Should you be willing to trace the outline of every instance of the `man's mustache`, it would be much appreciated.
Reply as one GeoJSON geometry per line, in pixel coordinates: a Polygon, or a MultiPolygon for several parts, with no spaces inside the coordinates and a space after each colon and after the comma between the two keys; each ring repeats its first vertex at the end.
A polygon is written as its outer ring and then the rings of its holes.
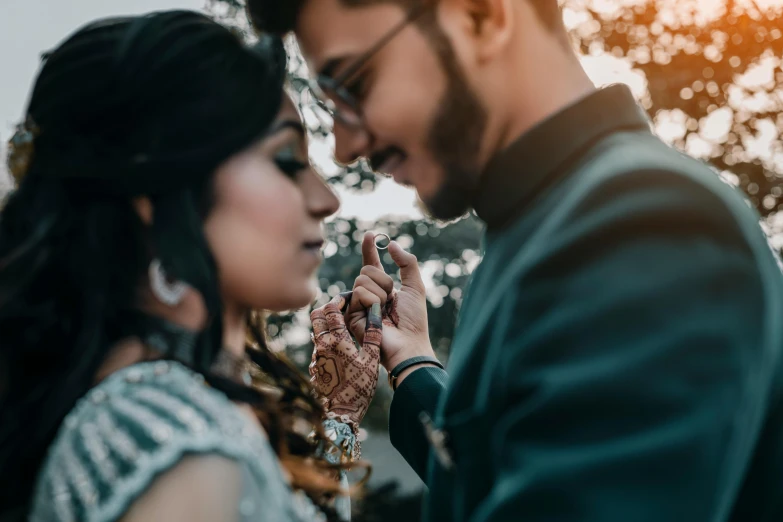
{"type": "Polygon", "coordinates": [[[381,168],[388,160],[396,155],[404,157],[405,155],[404,151],[398,147],[391,146],[371,154],[368,160],[370,167],[374,172],[379,172],[381,168]]]}

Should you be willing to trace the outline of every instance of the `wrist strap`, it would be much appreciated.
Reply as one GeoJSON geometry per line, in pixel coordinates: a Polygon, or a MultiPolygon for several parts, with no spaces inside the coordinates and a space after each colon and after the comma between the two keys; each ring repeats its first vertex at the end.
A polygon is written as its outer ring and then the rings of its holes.
{"type": "Polygon", "coordinates": [[[390,385],[393,391],[396,390],[396,380],[403,371],[413,366],[425,363],[431,364],[440,368],[441,369],[445,369],[442,363],[437,358],[429,356],[416,356],[405,360],[393,368],[388,375],[390,385]]]}

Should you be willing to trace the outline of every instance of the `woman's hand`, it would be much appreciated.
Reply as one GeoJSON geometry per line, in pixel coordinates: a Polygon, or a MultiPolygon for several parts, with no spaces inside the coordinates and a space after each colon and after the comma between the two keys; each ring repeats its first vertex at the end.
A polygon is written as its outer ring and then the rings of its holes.
{"type": "Polygon", "coordinates": [[[348,294],[339,295],[324,306],[311,312],[314,349],[310,368],[311,382],[320,395],[328,413],[333,413],[356,430],[367,410],[376,390],[379,371],[381,336],[382,336],[381,299],[368,291],[354,292],[350,299],[351,304],[358,303],[365,311],[364,326],[360,350],[348,330],[343,313],[348,304],[348,294]]]}
{"type": "MultiPolygon", "coordinates": [[[[401,362],[411,357],[420,356],[435,357],[429,340],[425,287],[420,273],[416,256],[405,251],[398,243],[392,241],[387,249],[400,271],[401,288],[394,291],[392,279],[384,272],[372,233],[366,233],[363,239],[362,250],[364,267],[354,286],[354,294],[361,292],[361,295],[384,293],[385,301],[381,300],[383,307],[383,334],[381,343],[382,363],[389,372],[401,362]]],[[[352,302],[347,314],[349,327],[354,335],[359,339],[364,333],[364,323],[358,309],[352,302]]],[[[417,367],[413,367],[402,375],[398,382],[405,375],[417,367]]]]}

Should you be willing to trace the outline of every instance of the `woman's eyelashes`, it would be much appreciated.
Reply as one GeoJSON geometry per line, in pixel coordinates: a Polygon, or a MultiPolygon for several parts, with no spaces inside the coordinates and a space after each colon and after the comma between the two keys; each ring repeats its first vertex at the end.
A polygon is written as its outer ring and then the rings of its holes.
{"type": "Polygon", "coordinates": [[[289,177],[293,178],[300,172],[308,168],[308,164],[293,158],[281,158],[279,157],[275,159],[276,166],[285,174],[289,177]]]}
{"type": "Polygon", "coordinates": [[[274,159],[275,163],[280,170],[289,177],[295,177],[300,172],[308,168],[309,166],[307,162],[298,159],[298,154],[293,146],[288,146],[278,152],[274,159]]]}

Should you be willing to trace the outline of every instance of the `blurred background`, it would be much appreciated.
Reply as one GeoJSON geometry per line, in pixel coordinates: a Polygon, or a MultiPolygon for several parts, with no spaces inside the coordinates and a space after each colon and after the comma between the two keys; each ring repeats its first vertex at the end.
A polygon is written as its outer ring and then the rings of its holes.
{"type": "MultiPolygon", "coordinates": [[[[763,217],[762,223],[775,250],[783,248],[783,105],[783,0],[564,0],[563,15],[585,67],[597,85],[621,82],[628,84],[648,112],[660,137],[687,153],[710,162],[718,176],[741,189],[763,217]]],[[[446,360],[465,282],[478,262],[482,226],[473,215],[447,225],[430,223],[419,211],[414,193],[368,171],[363,164],[342,170],[331,161],[332,139],[328,117],[315,106],[303,85],[308,71],[298,55],[295,42],[289,40],[291,88],[311,133],[311,158],[344,201],[340,213],[328,223],[328,243],[320,276],[321,291],[316,306],[351,286],[361,267],[360,242],[364,231],[385,232],[419,257],[427,288],[431,340],[441,360],[446,360]]],[[[2,0],[0,20],[0,155],[21,116],[41,55],[78,26],[96,17],[173,8],[204,9],[250,37],[241,0],[2,0]]],[[[388,410],[392,395],[383,374],[376,398],[364,424],[363,452],[374,468],[361,520],[418,520],[423,485],[387,441],[388,410]]],[[[274,346],[305,370],[310,358],[308,310],[273,316],[268,327],[274,346]]],[[[12,188],[7,174],[0,166],[0,194],[12,188]]],[[[389,257],[383,258],[389,272],[395,273],[389,257]]]]}

